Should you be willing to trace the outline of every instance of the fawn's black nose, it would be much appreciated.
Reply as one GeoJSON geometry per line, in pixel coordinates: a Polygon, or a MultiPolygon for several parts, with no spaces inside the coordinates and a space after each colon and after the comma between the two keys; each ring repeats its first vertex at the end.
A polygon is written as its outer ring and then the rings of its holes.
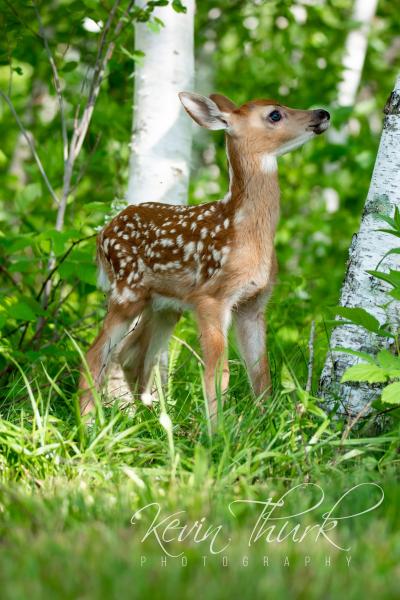
{"type": "Polygon", "coordinates": [[[326,119],[329,120],[330,120],[330,113],[327,111],[323,109],[319,109],[315,111],[318,117],[322,120],[326,119]]]}

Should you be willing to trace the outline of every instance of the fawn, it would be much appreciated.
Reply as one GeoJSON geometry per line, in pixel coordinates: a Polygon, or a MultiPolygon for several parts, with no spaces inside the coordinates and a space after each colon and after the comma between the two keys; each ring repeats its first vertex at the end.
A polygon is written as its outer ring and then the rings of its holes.
{"type": "MultiPolygon", "coordinates": [[[[109,293],[108,311],[101,331],[87,354],[87,364],[96,388],[102,384],[113,349],[119,344],[118,358],[130,388],[139,392],[144,403],[151,404],[151,388],[152,372],[161,351],[165,349],[170,335],[185,308],[193,309],[197,318],[205,366],[205,386],[210,416],[215,425],[217,409],[216,368],[222,368],[220,385],[222,394],[227,388],[229,375],[226,347],[227,330],[233,315],[240,352],[243,357],[254,393],[259,396],[270,389],[271,385],[266,347],[265,305],[277,275],[277,264],[274,246],[274,237],[279,215],[279,189],[277,169],[277,157],[300,146],[329,127],[330,114],[325,110],[297,110],[286,107],[273,100],[254,100],[237,107],[230,99],[215,93],[208,98],[192,93],[182,92],[178,96],[187,112],[196,123],[210,130],[225,130],[230,181],[228,193],[223,200],[195,206],[182,206],[148,202],[129,206],[115,217],[99,234],[97,242],[97,258],[99,266],[99,282],[109,293]],[[132,328],[132,321],[137,317],[136,325],[132,328]]],[[[83,415],[95,407],[90,385],[82,373],[80,406],[83,415]]]]}

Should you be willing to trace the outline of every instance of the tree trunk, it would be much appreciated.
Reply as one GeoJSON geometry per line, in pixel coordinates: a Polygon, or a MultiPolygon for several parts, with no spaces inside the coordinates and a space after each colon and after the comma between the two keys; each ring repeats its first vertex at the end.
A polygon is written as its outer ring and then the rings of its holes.
{"type": "MultiPolygon", "coordinates": [[[[373,315],[383,324],[388,320],[393,326],[399,326],[400,302],[393,301],[384,309],[390,298],[387,294],[390,286],[368,274],[366,270],[375,270],[378,263],[387,252],[398,245],[398,240],[392,236],[377,230],[385,225],[376,216],[379,212],[392,217],[396,206],[400,209],[400,174],[398,152],[400,145],[400,75],[385,108],[385,116],[382,134],[375,165],[359,231],[353,238],[349,253],[348,269],[342,289],[340,303],[344,307],[361,307],[373,315]]],[[[320,386],[323,397],[331,408],[339,398],[341,403],[339,411],[351,414],[357,414],[372,400],[379,396],[380,391],[363,384],[346,383],[339,386],[342,375],[348,367],[358,362],[357,358],[348,354],[329,351],[321,377],[320,386]]],[[[389,341],[354,325],[338,326],[333,332],[329,345],[333,349],[339,346],[354,350],[375,353],[380,347],[389,345],[389,341]]],[[[399,269],[399,255],[391,255],[384,260],[381,270],[399,269]]]]}
{"type": "MultiPolygon", "coordinates": [[[[191,149],[192,125],[182,109],[178,96],[178,92],[192,89],[194,73],[194,20],[195,0],[185,0],[186,13],[176,13],[171,6],[156,8],[153,15],[163,21],[164,26],[159,33],[151,31],[145,23],[137,23],[135,29],[135,49],[145,53],[142,63],[136,65],[130,164],[127,197],[130,204],[154,201],[176,204],[187,203],[191,149]]],[[[119,366],[113,362],[108,381],[108,395],[129,400],[130,394],[119,366]]],[[[165,369],[167,358],[163,354],[162,361],[165,369]]],[[[146,4],[145,0],[140,0],[141,6],[146,4]]]]}
{"type": "Polygon", "coordinates": [[[352,16],[353,20],[359,23],[359,27],[349,32],[346,40],[342,79],[338,87],[338,102],[339,106],[351,106],[354,104],[361,77],[368,44],[368,36],[372,20],[376,12],[378,0],[355,0],[352,16]]]}
{"type": "Polygon", "coordinates": [[[146,24],[137,23],[135,34],[135,48],[145,53],[143,63],[136,66],[135,73],[134,115],[131,149],[130,171],[127,197],[130,204],[154,201],[183,204],[187,202],[190,161],[192,124],[182,109],[177,92],[192,89],[194,67],[193,48],[194,0],[185,0],[186,14],[175,12],[171,6],[155,9],[154,15],[162,20],[165,25],[158,34],[150,31],[146,24]]]}
{"type": "MultiPolygon", "coordinates": [[[[339,106],[354,106],[356,100],[366,56],[368,45],[368,37],[372,22],[376,12],[378,0],[355,0],[352,15],[352,20],[358,23],[357,27],[349,32],[346,39],[342,67],[341,79],[338,85],[337,92],[337,99],[336,104],[339,106]]],[[[349,134],[349,124],[344,124],[341,128],[337,129],[334,125],[327,132],[328,138],[332,143],[339,144],[345,144],[349,134]]]]}

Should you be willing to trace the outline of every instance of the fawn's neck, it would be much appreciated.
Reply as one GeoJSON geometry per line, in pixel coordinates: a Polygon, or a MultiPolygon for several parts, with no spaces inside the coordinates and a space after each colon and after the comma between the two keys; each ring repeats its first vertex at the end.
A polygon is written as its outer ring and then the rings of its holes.
{"type": "Polygon", "coordinates": [[[270,240],[274,236],[279,216],[279,204],[280,194],[276,158],[271,155],[256,152],[244,142],[227,137],[227,152],[229,163],[230,186],[226,201],[232,212],[236,222],[241,224],[241,228],[252,230],[257,237],[267,236],[270,240]]]}

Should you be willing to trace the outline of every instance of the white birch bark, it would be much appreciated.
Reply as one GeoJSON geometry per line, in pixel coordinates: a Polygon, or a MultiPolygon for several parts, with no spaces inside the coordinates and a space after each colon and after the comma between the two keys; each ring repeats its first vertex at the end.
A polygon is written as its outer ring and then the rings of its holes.
{"type": "Polygon", "coordinates": [[[338,87],[338,102],[339,106],[352,106],[355,101],[360,82],[368,44],[368,37],[372,20],[376,12],[378,0],[355,0],[351,19],[359,23],[359,27],[349,32],[346,41],[343,62],[344,69],[342,75],[342,79],[338,87]]]}
{"type": "MultiPolygon", "coordinates": [[[[137,23],[135,31],[135,48],[146,53],[142,64],[135,68],[134,118],[131,146],[130,170],[127,197],[130,204],[152,201],[158,201],[174,204],[187,202],[188,183],[189,179],[192,125],[182,109],[178,96],[178,92],[192,89],[194,68],[193,40],[194,18],[194,0],[185,0],[186,13],[176,13],[171,6],[155,9],[154,15],[162,20],[165,26],[158,34],[149,30],[145,23],[137,23]]],[[[147,3],[141,0],[142,5],[147,3]]]]}
{"type": "MultiPolygon", "coordinates": [[[[157,33],[150,30],[145,23],[137,23],[135,27],[135,49],[143,51],[145,55],[141,64],[136,64],[130,163],[127,196],[129,204],[134,204],[152,201],[174,204],[183,204],[187,203],[192,135],[192,124],[182,109],[177,92],[192,89],[194,76],[194,22],[195,0],[185,0],[186,13],[176,13],[171,6],[156,8],[152,14],[163,21],[164,27],[157,33]]],[[[108,379],[108,395],[130,401],[131,395],[118,364],[113,361],[108,379]]],[[[163,353],[161,360],[164,372],[167,367],[167,356],[163,353]]],[[[147,1],[141,0],[138,4],[144,6],[147,1]]]]}
{"type": "MultiPolygon", "coordinates": [[[[386,308],[390,298],[387,293],[391,288],[388,284],[369,275],[367,271],[376,269],[377,265],[387,251],[399,245],[399,240],[392,236],[376,230],[384,227],[385,223],[376,217],[379,212],[392,217],[396,206],[400,209],[400,169],[399,162],[400,140],[400,75],[385,108],[385,116],[382,134],[374,169],[359,231],[353,238],[349,253],[348,268],[341,294],[340,305],[347,307],[361,307],[376,317],[382,325],[387,321],[393,326],[398,328],[400,324],[400,303],[393,300],[386,308]]],[[[350,383],[340,384],[340,379],[347,368],[360,361],[355,357],[347,354],[329,351],[323,371],[320,384],[322,395],[330,407],[339,397],[341,404],[340,411],[356,415],[369,402],[379,396],[380,390],[367,385],[350,383]]],[[[374,353],[382,347],[388,346],[390,341],[368,332],[363,328],[353,325],[344,325],[334,329],[330,342],[330,349],[340,346],[359,351],[374,353]]],[[[391,255],[380,265],[380,270],[400,269],[400,255],[391,255]]]]}
{"type": "MultiPolygon", "coordinates": [[[[340,106],[352,106],[355,104],[360,83],[368,46],[368,38],[371,27],[372,21],[376,13],[378,0],[355,0],[352,15],[352,20],[358,23],[357,27],[349,32],[346,39],[343,59],[342,64],[342,78],[338,85],[336,105],[340,106]]],[[[337,144],[344,144],[348,138],[349,132],[349,124],[345,124],[339,129],[332,127],[328,130],[327,134],[330,141],[337,144]]]]}

